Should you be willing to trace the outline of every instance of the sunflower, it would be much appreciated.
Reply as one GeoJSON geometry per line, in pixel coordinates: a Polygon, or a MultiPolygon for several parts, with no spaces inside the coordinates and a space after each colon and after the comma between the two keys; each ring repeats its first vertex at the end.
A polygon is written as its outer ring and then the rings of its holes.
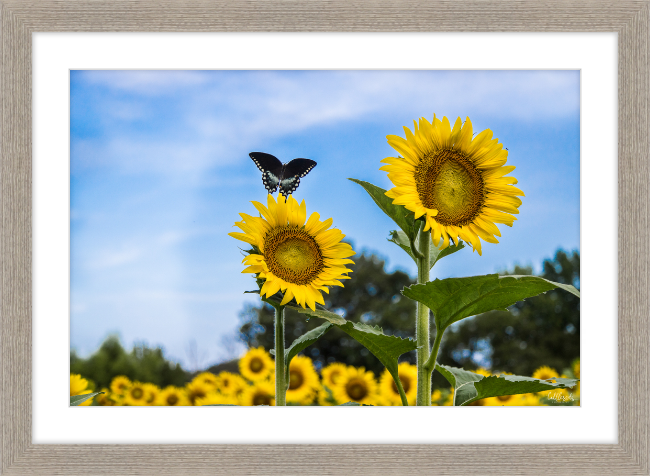
{"type": "Polygon", "coordinates": [[[416,219],[421,218],[425,221],[424,231],[431,230],[432,240],[437,247],[442,239],[442,248],[449,246],[450,239],[457,243],[459,237],[469,243],[481,254],[480,238],[487,242],[498,243],[496,236],[502,236],[495,223],[500,223],[512,226],[522,201],[516,196],[524,196],[523,192],[514,186],[518,180],[505,176],[514,170],[515,166],[505,166],[508,153],[488,129],[473,137],[472,123],[468,117],[464,124],[458,117],[452,130],[448,118],[438,119],[434,114],[433,123],[421,117],[418,124],[414,120],[414,133],[404,126],[406,139],[393,135],[387,136],[388,142],[401,156],[382,159],[386,165],[381,167],[395,186],[385,193],[397,205],[402,205],[414,213],[416,219]]]}
{"type": "Polygon", "coordinates": [[[236,405],[239,403],[235,397],[224,395],[214,392],[212,392],[202,398],[198,398],[195,402],[195,406],[216,405],[236,405]]]}
{"type": "Polygon", "coordinates": [[[169,386],[160,391],[160,392],[157,396],[155,403],[160,406],[189,406],[190,402],[188,398],[184,389],[173,386],[169,386]]]}
{"type": "Polygon", "coordinates": [[[125,395],[126,391],[131,385],[131,381],[125,376],[116,376],[112,381],[110,387],[112,392],[117,395],[121,397],[125,395]]]}
{"type": "Polygon", "coordinates": [[[246,383],[242,377],[238,375],[225,371],[221,371],[218,375],[216,379],[215,386],[220,393],[224,395],[236,395],[240,393],[246,387],[246,383]]]}
{"type": "Polygon", "coordinates": [[[130,406],[142,406],[147,405],[147,394],[145,386],[146,385],[139,382],[133,382],[131,386],[126,390],[124,397],[124,403],[130,406]]]}
{"type": "Polygon", "coordinates": [[[377,384],[373,373],[362,367],[356,368],[351,366],[344,375],[339,380],[332,390],[335,399],[342,404],[350,401],[365,404],[373,404],[377,390],[377,384]]]}
{"type": "Polygon", "coordinates": [[[274,373],[274,362],[271,358],[269,353],[265,351],[263,347],[250,349],[239,361],[239,367],[241,375],[250,381],[255,382],[266,379],[274,373]]]}
{"type": "MultiPolygon", "coordinates": [[[[70,374],[70,396],[83,395],[87,394],[92,393],[92,390],[88,388],[89,384],[88,380],[83,378],[78,374],[70,374]]],[[[80,406],[90,406],[94,398],[94,396],[78,405],[80,406]]]]}
{"type": "Polygon", "coordinates": [[[155,405],[156,398],[161,391],[159,387],[154,384],[150,383],[144,383],[143,386],[146,395],[144,404],[148,406],[155,405]]]}
{"type": "Polygon", "coordinates": [[[332,223],[332,218],[321,222],[318,213],[312,213],[308,220],[305,202],[299,203],[292,197],[279,196],[277,202],[272,195],[268,195],[268,208],[258,202],[252,202],[262,216],[254,217],[241,213],[243,221],[235,223],[245,233],[228,233],[233,237],[253,245],[253,251],[244,258],[243,262],[249,266],[242,272],[255,274],[265,282],[260,291],[261,296],[271,297],[279,291],[284,293],[281,305],[286,304],[295,298],[296,302],[304,308],[315,310],[315,303],[325,304],[321,292],[329,292],[328,286],[343,286],[340,280],[349,278],[346,273],[352,272],[344,266],[354,262],[347,258],[355,254],[350,244],[340,242],[345,236],[337,229],[328,229],[332,223]]]}
{"type": "Polygon", "coordinates": [[[322,383],[330,389],[334,388],[339,379],[347,370],[348,366],[342,363],[338,362],[334,362],[325,367],[321,371],[322,379],[322,383]]]}
{"type": "Polygon", "coordinates": [[[303,405],[310,405],[316,397],[319,385],[319,378],[313,366],[312,361],[309,357],[303,356],[296,356],[291,361],[289,367],[289,373],[288,386],[286,394],[286,401],[289,403],[295,403],[303,405]]]}
{"type": "Polygon", "coordinates": [[[197,375],[193,378],[192,382],[199,382],[210,387],[212,391],[217,389],[217,376],[210,372],[202,372],[197,375]]]}
{"type": "MultiPolygon", "coordinates": [[[[398,375],[402,384],[409,405],[415,405],[417,393],[417,366],[404,362],[398,365],[398,375]]],[[[391,374],[385,368],[380,379],[379,392],[389,403],[389,405],[402,405],[402,403],[397,386],[391,374]]]]}
{"type": "Polygon", "coordinates": [[[547,366],[542,366],[533,373],[532,378],[543,380],[551,380],[560,377],[556,370],[551,368],[547,366]]]}
{"type": "Polygon", "coordinates": [[[247,406],[267,405],[274,406],[275,404],[275,386],[273,382],[267,381],[258,381],[244,390],[240,398],[241,404],[247,406]]]}
{"type": "Polygon", "coordinates": [[[192,381],[185,386],[186,393],[191,405],[196,405],[196,400],[204,398],[210,393],[215,391],[213,387],[201,381],[192,381]]]}

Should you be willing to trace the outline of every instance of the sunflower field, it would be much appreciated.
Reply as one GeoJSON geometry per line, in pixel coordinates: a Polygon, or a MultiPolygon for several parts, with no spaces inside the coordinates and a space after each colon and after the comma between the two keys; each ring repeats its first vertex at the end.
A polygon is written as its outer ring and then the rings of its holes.
{"type": "MultiPolygon", "coordinates": [[[[132,381],[124,376],[118,376],[113,379],[109,388],[101,388],[101,393],[78,404],[84,406],[185,406],[230,405],[242,406],[275,405],[275,366],[273,357],[262,348],[252,348],[239,361],[240,374],[223,371],[216,375],[209,372],[201,372],[183,387],[171,386],[161,388],[151,383],[132,381]]],[[[361,367],[350,366],[336,362],[328,365],[318,372],[309,357],[298,355],[290,361],[286,405],[313,406],[335,406],[351,402],[362,405],[381,406],[401,406],[402,402],[396,384],[387,369],[379,377],[361,367]]],[[[469,406],[537,406],[580,405],[580,383],[574,387],[524,394],[496,396],[475,401],[469,406]]],[[[415,404],[417,385],[417,366],[402,362],[398,367],[399,377],[410,406],[415,404]]],[[[544,366],[535,371],[531,378],[543,381],[552,381],[556,378],[579,378],[580,364],[578,359],[561,375],[554,369],[544,366]]],[[[93,383],[76,373],[70,376],[70,396],[91,395],[95,390],[93,383]]],[[[441,388],[433,391],[431,396],[432,406],[450,406],[454,404],[454,392],[452,388],[441,388]]],[[[474,372],[485,377],[508,374],[480,369],[474,372]]]]}

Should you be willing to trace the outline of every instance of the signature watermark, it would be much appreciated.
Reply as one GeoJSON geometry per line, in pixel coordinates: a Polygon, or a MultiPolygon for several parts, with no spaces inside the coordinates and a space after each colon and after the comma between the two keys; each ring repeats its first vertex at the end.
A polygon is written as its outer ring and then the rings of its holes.
{"type": "Polygon", "coordinates": [[[554,392],[547,394],[547,398],[551,400],[553,400],[557,402],[570,402],[574,401],[574,398],[572,394],[565,394],[558,392],[554,392]]]}

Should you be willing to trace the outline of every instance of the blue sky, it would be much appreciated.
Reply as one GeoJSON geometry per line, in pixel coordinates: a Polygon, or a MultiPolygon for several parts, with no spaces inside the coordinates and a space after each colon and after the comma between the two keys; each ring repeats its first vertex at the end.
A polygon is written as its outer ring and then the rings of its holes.
{"type": "Polygon", "coordinates": [[[71,71],[71,346],[82,356],[91,354],[109,334],[119,334],[125,346],[140,342],[163,346],[168,356],[190,368],[220,361],[239,349],[225,344],[237,328],[239,311],[255,298],[241,293],[254,287],[252,277],[242,274],[240,242],[228,236],[240,212],[255,213],[251,200],[266,200],[261,175],[247,154],[252,151],[267,151],[285,162],[303,156],[318,162],[293,196],[306,201],[308,210],[329,218],[353,241],[355,249],[375,251],[387,260],[388,270],[401,269],[415,275],[415,265],[403,251],[385,239],[394,226],[359,186],[347,180],[350,176],[390,189],[386,174],[379,169],[381,158],[396,155],[385,139],[388,134],[403,135],[403,128],[422,116],[470,117],[477,133],[489,127],[509,151],[508,164],[518,167],[513,173],[526,195],[513,228],[502,226],[501,244],[483,244],[483,257],[467,249],[437,264],[431,278],[488,274],[519,263],[536,267],[559,248],[579,250],[579,171],[580,83],[579,71],[71,71]],[[188,350],[192,342],[201,358],[195,359],[188,350]]]}

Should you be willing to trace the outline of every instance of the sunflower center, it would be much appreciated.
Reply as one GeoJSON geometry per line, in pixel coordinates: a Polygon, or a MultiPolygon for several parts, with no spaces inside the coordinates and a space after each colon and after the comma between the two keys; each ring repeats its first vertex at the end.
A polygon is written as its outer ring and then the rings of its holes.
{"type": "Polygon", "coordinates": [[[357,401],[362,400],[368,393],[368,387],[366,384],[366,382],[360,379],[352,379],[347,383],[346,387],[346,391],[349,397],[357,401]]]}
{"type": "Polygon", "coordinates": [[[305,230],[295,226],[283,226],[270,230],[264,238],[265,258],[270,271],[276,276],[287,282],[299,285],[305,285],[311,283],[323,269],[324,265],[321,251],[316,241],[305,230]]]}
{"type": "Polygon", "coordinates": [[[269,394],[265,393],[256,393],[253,398],[253,404],[254,406],[261,405],[270,405],[271,401],[271,397],[269,394]]]}
{"type": "Polygon", "coordinates": [[[416,188],[420,199],[425,208],[439,210],[435,220],[442,225],[462,226],[468,224],[478,215],[485,201],[484,183],[480,172],[468,158],[456,151],[447,149],[443,149],[427,155],[421,160],[415,171],[416,188]]]}
{"type": "MultiPolygon", "coordinates": [[[[405,393],[409,392],[410,386],[410,378],[399,376],[403,388],[405,393]]],[[[396,385],[394,380],[392,380],[392,388],[395,394],[399,394],[399,391],[396,385]]]]}
{"type": "Polygon", "coordinates": [[[135,400],[142,398],[144,394],[143,393],[142,389],[138,388],[134,388],[131,392],[131,394],[132,398],[137,399],[135,400]]]}
{"type": "Polygon", "coordinates": [[[172,394],[167,397],[167,401],[168,405],[175,405],[179,400],[177,395],[173,394],[172,394]]]}
{"type": "Polygon", "coordinates": [[[302,386],[304,382],[304,378],[301,372],[299,372],[291,370],[290,373],[290,377],[289,388],[290,390],[294,390],[301,387],[302,386]]]}
{"type": "MultiPolygon", "coordinates": [[[[256,357],[255,357],[251,359],[249,366],[250,370],[255,373],[258,373],[262,371],[264,367],[264,363],[263,362],[260,358],[256,357]]],[[[227,387],[227,384],[223,386],[227,387]]]]}

